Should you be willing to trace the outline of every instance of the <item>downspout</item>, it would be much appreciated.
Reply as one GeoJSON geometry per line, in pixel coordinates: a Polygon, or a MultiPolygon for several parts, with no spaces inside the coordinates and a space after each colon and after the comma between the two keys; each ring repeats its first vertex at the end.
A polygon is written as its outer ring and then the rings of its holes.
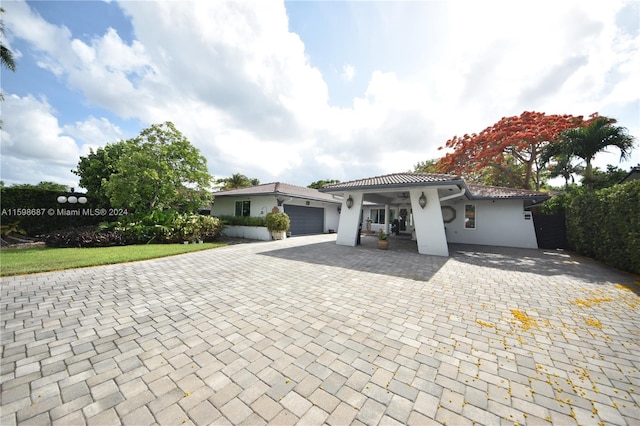
{"type": "Polygon", "coordinates": [[[448,200],[462,196],[465,194],[466,190],[465,188],[462,188],[461,192],[453,194],[448,195],[440,198],[439,199],[440,202],[448,200]]]}

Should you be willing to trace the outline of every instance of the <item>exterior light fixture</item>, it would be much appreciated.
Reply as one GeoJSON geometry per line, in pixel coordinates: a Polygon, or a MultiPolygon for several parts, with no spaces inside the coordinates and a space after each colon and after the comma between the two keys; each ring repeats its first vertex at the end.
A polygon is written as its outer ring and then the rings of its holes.
{"type": "Polygon", "coordinates": [[[424,209],[427,203],[427,199],[423,192],[422,191],[420,198],[419,196],[418,202],[421,208],[424,209]]]}
{"type": "Polygon", "coordinates": [[[66,203],[67,201],[67,197],[65,196],[60,196],[57,198],[57,202],[60,203],[66,203]]]}
{"type": "Polygon", "coordinates": [[[77,203],[78,201],[77,197],[75,196],[70,196],[67,198],[67,202],[73,204],[77,203]]]}
{"type": "Polygon", "coordinates": [[[80,196],[82,197],[78,197],[78,202],[81,204],[86,204],[88,200],[87,199],[86,197],[80,196]]]}
{"type": "Polygon", "coordinates": [[[346,201],[346,205],[348,209],[351,209],[353,205],[353,199],[350,195],[346,201]]]}

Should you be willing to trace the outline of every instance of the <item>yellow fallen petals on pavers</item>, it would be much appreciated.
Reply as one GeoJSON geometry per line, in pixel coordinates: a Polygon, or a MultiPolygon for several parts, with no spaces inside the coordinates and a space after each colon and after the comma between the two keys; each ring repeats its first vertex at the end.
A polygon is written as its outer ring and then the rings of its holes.
{"type": "Polygon", "coordinates": [[[514,317],[522,323],[521,327],[525,330],[527,330],[534,326],[538,329],[538,324],[536,320],[528,316],[525,312],[515,309],[511,309],[511,312],[514,317]]]}
{"type": "Polygon", "coordinates": [[[478,319],[476,319],[475,322],[480,325],[484,327],[491,328],[496,328],[495,324],[478,319]]]}
{"type": "Polygon", "coordinates": [[[596,298],[578,299],[573,300],[575,301],[570,301],[571,304],[573,304],[577,305],[581,307],[590,307],[594,305],[595,304],[612,301],[613,299],[609,297],[604,297],[600,298],[596,298]]]}
{"type": "Polygon", "coordinates": [[[596,319],[590,318],[586,318],[585,321],[589,326],[596,327],[600,329],[602,328],[602,325],[600,321],[596,319]]]}

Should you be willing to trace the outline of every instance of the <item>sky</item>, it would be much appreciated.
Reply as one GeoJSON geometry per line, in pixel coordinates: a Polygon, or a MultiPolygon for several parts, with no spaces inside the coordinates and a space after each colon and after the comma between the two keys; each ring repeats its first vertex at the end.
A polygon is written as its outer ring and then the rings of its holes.
{"type": "MultiPolygon", "coordinates": [[[[444,155],[440,147],[453,136],[479,132],[503,118],[527,111],[588,116],[595,112],[617,119],[638,140],[640,135],[640,4],[637,0],[495,1],[271,1],[2,1],[6,45],[15,53],[17,71],[0,70],[3,99],[1,104],[0,177],[6,185],[47,181],[78,187],[78,177],[72,173],[81,157],[106,144],[134,137],[152,124],[170,121],[204,154],[210,173],[217,179],[240,173],[265,183],[277,181],[304,186],[321,179],[349,180],[412,170],[417,163],[444,155]]],[[[639,141],[630,161],[619,162],[619,151],[598,155],[594,164],[604,169],[609,163],[627,170],[640,163],[639,141]]]]}

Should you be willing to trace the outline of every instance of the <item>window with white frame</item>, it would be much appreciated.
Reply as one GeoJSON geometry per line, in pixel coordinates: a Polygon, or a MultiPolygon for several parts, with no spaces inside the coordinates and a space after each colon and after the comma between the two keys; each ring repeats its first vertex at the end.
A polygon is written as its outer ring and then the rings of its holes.
{"type": "Polygon", "coordinates": [[[385,224],[385,209],[383,208],[381,209],[371,209],[371,219],[372,223],[377,224],[385,224]]]}

